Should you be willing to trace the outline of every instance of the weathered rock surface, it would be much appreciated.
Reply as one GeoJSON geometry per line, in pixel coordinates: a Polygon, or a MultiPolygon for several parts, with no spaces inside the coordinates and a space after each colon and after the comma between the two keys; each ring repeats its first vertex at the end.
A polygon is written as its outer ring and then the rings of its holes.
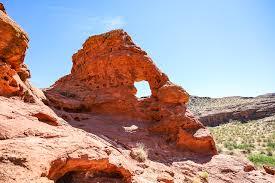
{"type": "Polygon", "coordinates": [[[28,37],[26,33],[6,14],[3,6],[1,3],[0,8],[0,69],[0,95],[9,97],[14,96],[19,96],[28,102],[32,102],[39,101],[39,98],[43,97],[43,93],[40,92],[30,85],[28,78],[30,77],[30,73],[25,64],[23,63],[25,55],[26,50],[28,46],[28,37]]]}
{"type": "Polygon", "coordinates": [[[186,108],[186,104],[189,100],[189,96],[183,88],[172,83],[165,74],[160,71],[146,53],[133,43],[129,35],[122,30],[115,30],[110,32],[90,37],[83,45],[83,48],[73,55],[73,67],[70,74],[57,81],[52,87],[44,91],[51,105],[58,109],[68,112],[81,112],[119,116],[134,120],[145,120],[149,122],[148,129],[153,133],[158,133],[166,136],[165,141],[175,142],[179,148],[190,150],[197,152],[211,154],[216,154],[216,148],[212,136],[208,131],[186,108]],[[148,81],[150,86],[152,95],[148,98],[138,99],[135,95],[137,91],[133,83],[143,80],[148,81]]]}
{"type": "Polygon", "coordinates": [[[189,106],[190,110],[194,113],[194,115],[198,117],[203,124],[207,126],[217,126],[220,124],[226,123],[231,120],[246,121],[260,119],[271,116],[275,115],[275,94],[268,94],[255,97],[235,97],[215,98],[203,97],[191,96],[189,106]]]}
{"type": "Polygon", "coordinates": [[[1,2],[0,5],[0,11],[4,12],[5,14],[6,12],[4,6],[1,2]]]}
{"type": "MultiPolygon", "coordinates": [[[[5,88],[5,92],[0,92],[0,183],[63,183],[124,182],[140,183],[169,182],[179,183],[192,181],[200,179],[202,182],[206,180],[198,176],[200,171],[207,171],[209,175],[208,182],[248,182],[269,183],[273,181],[273,177],[262,172],[253,169],[249,162],[237,157],[221,155],[210,156],[186,151],[182,152],[174,148],[173,144],[164,143],[160,135],[151,134],[148,129],[152,126],[145,115],[137,120],[133,120],[133,116],[127,120],[124,116],[115,115],[111,113],[92,113],[91,111],[78,113],[67,112],[63,110],[52,110],[41,102],[42,99],[46,100],[42,93],[28,84],[26,77],[19,76],[19,71],[24,68],[23,61],[9,62],[10,57],[2,56],[3,52],[11,52],[15,50],[1,50],[0,57],[5,59],[4,64],[6,68],[0,70],[0,75],[7,72],[11,73],[10,77],[17,79],[16,83],[21,86],[23,91],[28,91],[33,102],[29,102],[21,92],[14,92],[1,80],[0,89],[5,88]],[[137,142],[144,144],[148,151],[148,156],[142,163],[130,158],[130,149],[135,146],[137,142]],[[58,117],[58,115],[69,119],[70,124],[58,117]],[[12,63],[18,64],[19,70],[14,67],[12,63]]],[[[202,147],[206,147],[204,139],[213,140],[206,130],[190,113],[186,112],[184,116],[185,122],[179,116],[180,122],[174,115],[170,125],[168,121],[161,121],[162,125],[157,122],[154,130],[162,132],[166,129],[168,134],[174,132],[177,128],[181,131],[176,134],[182,137],[179,133],[187,133],[189,143],[194,143],[193,138],[197,140],[193,145],[197,146],[202,143],[202,147]],[[189,128],[193,127],[197,133],[192,135],[179,128],[182,124],[189,128]]],[[[174,108],[175,102],[185,104],[187,100],[184,90],[177,86],[170,84],[160,96],[163,102],[169,103],[169,107],[174,108]],[[180,91],[181,95],[166,96],[167,90],[175,93],[180,91]]],[[[66,92],[62,98],[55,97],[57,102],[54,106],[84,102],[77,98],[75,94],[66,92]]],[[[15,49],[12,42],[0,40],[0,48],[15,49]]],[[[0,26],[0,32],[14,37],[5,30],[0,26]]],[[[80,93],[86,94],[83,88],[80,93]]],[[[1,13],[1,20],[5,15],[1,13]]],[[[184,142],[184,146],[189,145],[184,142]]],[[[49,105],[54,102],[50,101],[49,105]]],[[[119,112],[118,108],[115,113],[119,112]]],[[[151,101],[152,99],[145,99],[151,101]]]]}
{"type": "Polygon", "coordinates": [[[273,167],[267,166],[263,166],[264,169],[268,174],[275,175],[275,168],[273,167]]]}
{"type": "Polygon", "coordinates": [[[119,122],[119,120],[102,116],[94,116],[94,121],[95,125],[91,125],[94,129],[94,134],[73,127],[55,115],[53,111],[43,104],[33,103],[26,103],[16,98],[8,98],[0,96],[0,183],[51,183],[55,182],[60,183],[71,183],[75,182],[79,183],[96,182],[135,182],[139,183],[168,181],[176,183],[191,182],[199,176],[199,172],[203,171],[207,171],[209,175],[208,181],[213,183],[226,182],[245,182],[272,183],[273,177],[261,171],[250,169],[251,165],[248,161],[241,158],[226,155],[204,156],[198,154],[184,153],[178,151],[168,145],[163,144],[158,137],[153,138],[147,137],[146,147],[149,155],[145,162],[141,163],[131,158],[129,149],[125,144],[130,141],[134,142],[142,133],[133,131],[122,134],[122,124],[115,125],[114,122],[119,122]],[[33,115],[38,113],[42,113],[55,119],[58,126],[46,123],[33,115]],[[117,139],[108,138],[108,133],[107,128],[111,128],[116,126],[113,131],[117,131],[115,136],[117,139]],[[101,134],[99,128],[102,121],[109,125],[103,129],[104,134],[101,134]]]}

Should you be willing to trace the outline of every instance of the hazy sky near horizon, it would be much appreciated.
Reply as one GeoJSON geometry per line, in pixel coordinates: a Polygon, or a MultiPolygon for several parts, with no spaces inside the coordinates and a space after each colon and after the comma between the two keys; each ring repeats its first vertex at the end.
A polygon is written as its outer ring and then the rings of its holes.
{"type": "Polygon", "coordinates": [[[136,1],[118,0],[54,0],[40,1],[26,0],[22,1],[14,0],[2,0],[8,13],[28,34],[30,38],[29,48],[27,52],[26,61],[32,73],[32,82],[38,87],[49,87],[59,78],[69,73],[72,65],[71,60],[71,55],[81,48],[82,43],[91,35],[102,33],[112,29],[121,28],[128,32],[135,42],[148,53],[160,69],[168,75],[171,81],[182,86],[192,95],[217,97],[226,96],[254,96],[270,92],[275,92],[275,0],[196,0],[192,1],[178,0],[140,0],[136,1]]]}

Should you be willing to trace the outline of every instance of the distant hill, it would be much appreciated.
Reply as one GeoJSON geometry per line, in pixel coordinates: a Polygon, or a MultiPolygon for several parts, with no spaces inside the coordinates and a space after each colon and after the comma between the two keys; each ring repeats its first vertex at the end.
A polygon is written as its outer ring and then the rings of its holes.
{"type": "Polygon", "coordinates": [[[246,121],[260,119],[271,116],[275,116],[275,93],[267,93],[269,94],[262,95],[255,97],[242,97],[238,96],[219,98],[201,97],[195,96],[191,96],[189,104],[189,108],[201,121],[204,125],[211,126],[217,126],[220,124],[228,123],[231,120],[246,121]]]}

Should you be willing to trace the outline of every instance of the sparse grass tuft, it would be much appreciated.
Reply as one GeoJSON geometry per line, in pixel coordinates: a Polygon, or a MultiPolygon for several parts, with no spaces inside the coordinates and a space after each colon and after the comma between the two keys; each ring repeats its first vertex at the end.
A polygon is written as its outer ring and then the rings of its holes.
{"type": "Polygon", "coordinates": [[[239,144],[227,142],[223,144],[225,145],[224,146],[229,149],[242,149],[246,150],[256,147],[252,144],[239,144]]]}
{"type": "Polygon", "coordinates": [[[209,175],[208,172],[204,171],[202,172],[200,172],[198,173],[199,177],[205,180],[208,180],[209,175]]]}
{"type": "Polygon", "coordinates": [[[204,171],[200,171],[202,172],[198,172],[196,176],[193,178],[192,183],[207,183],[208,181],[209,176],[208,172],[204,171]]]}
{"type": "Polygon", "coordinates": [[[140,162],[142,162],[146,161],[146,160],[148,157],[148,152],[144,145],[145,144],[139,143],[138,143],[135,148],[132,148],[130,154],[131,157],[136,160],[140,162]]]}
{"type": "Polygon", "coordinates": [[[273,142],[269,142],[268,141],[267,146],[274,150],[275,148],[275,143],[273,142]]]}

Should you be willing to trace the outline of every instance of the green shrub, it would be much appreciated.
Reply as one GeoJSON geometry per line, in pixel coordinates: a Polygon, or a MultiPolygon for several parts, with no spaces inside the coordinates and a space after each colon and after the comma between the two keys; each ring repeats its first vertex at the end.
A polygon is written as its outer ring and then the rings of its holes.
{"type": "Polygon", "coordinates": [[[235,149],[241,149],[248,150],[255,147],[254,146],[253,144],[238,144],[226,142],[225,141],[224,145],[226,148],[230,150],[235,149]]]}
{"type": "Polygon", "coordinates": [[[275,143],[273,142],[268,142],[267,146],[273,149],[275,149],[275,143]]]}
{"type": "Polygon", "coordinates": [[[250,161],[254,163],[256,165],[266,165],[275,166],[275,157],[271,156],[269,156],[261,154],[253,154],[248,157],[250,161]]]}
{"type": "Polygon", "coordinates": [[[249,156],[251,160],[259,165],[266,164],[272,164],[272,161],[274,161],[275,149],[275,116],[266,123],[266,119],[252,120],[246,123],[241,123],[237,121],[231,121],[233,122],[214,127],[211,127],[210,130],[214,137],[215,137],[216,143],[220,152],[226,154],[242,154],[248,158],[249,156]],[[262,154],[259,156],[255,155],[262,154]]]}

